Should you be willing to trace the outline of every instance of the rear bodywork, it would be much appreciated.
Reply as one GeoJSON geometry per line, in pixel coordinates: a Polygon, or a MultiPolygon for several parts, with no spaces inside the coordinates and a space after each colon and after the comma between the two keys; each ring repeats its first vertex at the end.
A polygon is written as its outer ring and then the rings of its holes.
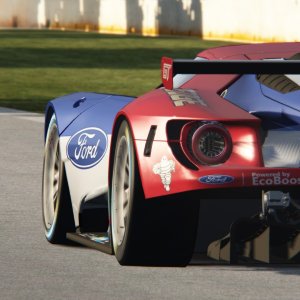
{"type": "MultiPolygon", "coordinates": [[[[127,119],[131,128],[140,175],[145,197],[149,202],[153,198],[169,199],[173,194],[182,195],[182,206],[186,197],[194,197],[201,200],[199,222],[198,239],[195,252],[204,252],[210,243],[228,232],[230,226],[237,217],[249,217],[261,210],[261,194],[265,191],[277,191],[290,192],[293,197],[297,197],[300,180],[300,157],[299,106],[284,103],[278,99],[276,93],[259,82],[254,75],[230,74],[227,70],[226,74],[199,74],[192,76],[180,86],[169,89],[161,87],[135,99],[131,97],[90,93],[79,93],[62,97],[50,102],[46,114],[46,125],[52,113],[56,114],[60,136],[60,147],[65,166],[72,202],[75,225],[80,226],[80,213],[84,206],[106,207],[107,203],[115,138],[121,120],[127,119]],[[184,151],[185,138],[182,134],[182,128],[191,122],[219,122],[226,128],[232,139],[232,153],[226,162],[216,165],[203,165],[191,161],[184,151]],[[277,148],[280,152],[277,156],[273,153],[277,148]],[[287,137],[284,143],[282,137],[287,137]],[[203,228],[210,228],[209,232],[203,228]]],[[[204,51],[198,55],[201,59],[219,61],[236,60],[243,61],[273,59],[287,59],[300,51],[300,43],[267,44],[223,47],[204,51]]]]}

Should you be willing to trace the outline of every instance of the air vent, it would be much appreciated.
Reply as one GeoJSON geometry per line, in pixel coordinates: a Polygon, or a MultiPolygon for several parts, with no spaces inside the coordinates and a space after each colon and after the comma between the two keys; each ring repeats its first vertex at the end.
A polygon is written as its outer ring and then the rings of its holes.
{"type": "Polygon", "coordinates": [[[260,74],[262,75],[257,75],[257,80],[262,84],[274,90],[284,94],[300,90],[300,86],[298,85],[293,81],[284,75],[282,74],[277,74],[269,75],[271,74],[264,75],[260,74]]]}

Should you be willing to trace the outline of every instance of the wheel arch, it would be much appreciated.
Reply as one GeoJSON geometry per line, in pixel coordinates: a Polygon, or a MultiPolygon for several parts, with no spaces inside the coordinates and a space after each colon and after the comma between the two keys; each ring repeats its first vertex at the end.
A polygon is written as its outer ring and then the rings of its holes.
{"type": "Polygon", "coordinates": [[[48,128],[52,115],[55,114],[55,111],[53,106],[52,105],[48,105],[45,112],[45,116],[44,131],[44,142],[46,141],[46,137],[48,128]]]}
{"type": "MultiPolygon", "coordinates": [[[[137,156],[136,141],[135,143],[134,132],[132,125],[129,118],[125,113],[121,112],[117,116],[114,122],[114,124],[112,132],[111,142],[109,159],[108,178],[108,190],[110,195],[110,191],[112,179],[112,174],[114,159],[114,155],[119,128],[124,120],[128,123],[132,136],[135,155],[137,156]]],[[[139,163],[137,159],[138,166],[137,166],[140,172],[139,163]]]]}
{"type": "Polygon", "coordinates": [[[111,140],[110,152],[109,159],[108,178],[109,190],[109,194],[110,192],[112,177],[112,171],[114,158],[114,154],[116,145],[117,135],[122,122],[125,120],[129,123],[128,119],[125,115],[121,114],[119,114],[114,123],[111,140]]]}
{"type": "MultiPolygon", "coordinates": [[[[151,156],[145,156],[144,151],[145,146],[147,139],[148,133],[151,127],[152,122],[149,122],[146,118],[144,124],[139,120],[137,122],[134,115],[132,115],[125,110],[119,113],[115,119],[113,128],[112,132],[110,152],[109,156],[108,179],[108,186],[109,198],[110,200],[112,178],[114,159],[114,155],[116,146],[116,142],[120,126],[125,119],[129,126],[133,141],[133,147],[136,160],[136,165],[139,175],[141,181],[141,185],[145,196],[147,199],[147,187],[149,186],[149,182],[147,179],[149,174],[153,174],[152,169],[153,165],[161,160],[160,152],[156,153],[153,152],[151,156]],[[148,166],[144,168],[144,164],[148,166]]],[[[163,148],[169,153],[171,151],[167,145],[167,143],[163,143],[165,147],[163,148]]],[[[157,197],[166,195],[163,190],[157,196],[157,197]]],[[[164,119],[161,124],[160,128],[164,128],[167,127],[163,124],[164,119]]],[[[163,135],[166,135],[165,131],[163,135]]],[[[159,129],[162,131],[164,129],[159,129]]]]}

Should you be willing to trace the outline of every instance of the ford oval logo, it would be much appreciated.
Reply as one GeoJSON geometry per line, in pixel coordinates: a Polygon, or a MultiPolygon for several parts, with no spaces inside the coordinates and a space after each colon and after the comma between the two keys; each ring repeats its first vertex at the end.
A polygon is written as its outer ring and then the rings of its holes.
{"type": "Polygon", "coordinates": [[[208,175],[200,178],[199,179],[200,182],[206,184],[223,184],[232,183],[234,181],[234,177],[227,175],[208,175]]]}
{"type": "Polygon", "coordinates": [[[90,168],[94,166],[100,162],[104,155],[106,151],[107,147],[107,137],[104,131],[98,128],[90,127],[91,128],[86,128],[79,131],[72,136],[68,142],[67,147],[67,156],[76,167],[85,169],[90,168]]]}

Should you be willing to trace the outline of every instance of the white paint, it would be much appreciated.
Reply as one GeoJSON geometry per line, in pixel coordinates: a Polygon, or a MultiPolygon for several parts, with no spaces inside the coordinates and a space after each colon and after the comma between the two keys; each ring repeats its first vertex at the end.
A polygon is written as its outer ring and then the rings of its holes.
{"type": "Polygon", "coordinates": [[[71,136],[60,137],[60,148],[62,159],[65,164],[66,171],[72,203],[74,217],[76,226],[79,226],[79,217],[80,205],[83,199],[87,198],[85,197],[91,198],[91,194],[98,196],[101,195],[97,193],[106,193],[108,189],[108,170],[109,154],[111,135],[108,135],[107,151],[100,162],[92,168],[88,169],[80,169],[74,166],[67,156],[67,144],[71,136]]]}
{"type": "Polygon", "coordinates": [[[286,78],[287,77],[294,82],[299,86],[300,86],[300,75],[298,74],[286,74],[286,78]]]}

